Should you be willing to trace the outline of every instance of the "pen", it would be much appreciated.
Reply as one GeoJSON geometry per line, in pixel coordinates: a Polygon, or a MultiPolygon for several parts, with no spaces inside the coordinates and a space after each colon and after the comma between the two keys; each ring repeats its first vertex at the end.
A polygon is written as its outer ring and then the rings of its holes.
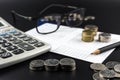
{"type": "Polygon", "coordinates": [[[107,46],[105,46],[96,50],[95,51],[90,54],[92,54],[96,55],[109,50],[114,48],[118,46],[120,46],[120,41],[115,43],[114,43],[107,46]]]}

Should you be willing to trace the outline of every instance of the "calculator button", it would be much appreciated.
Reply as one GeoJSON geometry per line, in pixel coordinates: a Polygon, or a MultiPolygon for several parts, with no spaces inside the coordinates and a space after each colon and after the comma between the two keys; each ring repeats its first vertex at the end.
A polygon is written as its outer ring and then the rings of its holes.
{"type": "Polygon", "coordinates": [[[28,41],[32,39],[33,38],[27,37],[23,38],[24,41],[28,41]]]}
{"type": "Polygon", "coordinates": [[[8,41],[0,39],[0,44],[2,44],[8,41]]]}
{"type": "Polygon", "coordinates": [[[12,37],[7,40],[12,41],[18,40],[16,39],[18,38],[13,37],[12,37]]]}
{"type": "Polygon", "coordinates": [[[22,42],[21,40],[16,40],[12,43],[17,44],[18,44],[22,42]]]}
{"type": "Polygon", "coordinates": [[[2,45],[3,47],[7,47],[13,45],[10,43],[3,43],[2,45]]]}
{"type": "Polygon", "coordinates": [[[5,35],[4,38],[11,38],[13,36],[9,35],[5,35]]]}
{"type": "Polygon", "coordinates": [[[14,36],[18,36],[22,34],[21,32],[17,32],[13,33],[14,36]]]}
{"type": "Polygon", "coordinates": [[[12,29],[8,32],[11,33],[16,33],[18,31],[16,29],[12,29]]]}
{"type": "Polygon", "coordinates": [[[41,42],[36,43],[34,46],[39,47],[43,46],[45,44],[41,42]]]}
{"type": "Polygon", "coordinates": [[[0,50],[0,54],[7,52],[5,51],[7,50],[1,49],[0,50]]]}
{"type": "Polygon", "coordinates": [[[22,38],[28,37],[24,34],[21,35],[17,37],[22,38]]]}
{"type": "Polygon", "coordinates": [[[0,57],[3,58],[7,58],[12,56],[12,54],[8,52],[2,54],[0,54],[0,57]]]}
{"type": "Polygon", "coordinates": [[[39,42],[37,40],[33,39],[31,40],[27,43],[33,44],[39,42]]]}
{"type": "Polygon", "coordinates": [[[26,43],[20,43],[18,46],[23,49],[27,51],[33,50],[34,48],[34,47],[26,43]]]}
{"type": "Polygon", "coordinates": [[[17,49],[17,46],[11,46],[7,47],[7,50],[11,51],[17,49]]]}
{"type": "Polygon", "coordinates": [[[21,49],[17,49],[12,52],[14,54],[19,54],[25,52],[21,49]]]}

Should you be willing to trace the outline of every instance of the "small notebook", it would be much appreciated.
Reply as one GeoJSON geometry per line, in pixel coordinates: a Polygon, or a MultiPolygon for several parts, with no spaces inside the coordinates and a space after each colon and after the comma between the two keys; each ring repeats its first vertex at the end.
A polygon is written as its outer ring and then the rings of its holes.
{"type": "MultiPolygon", "coordinates": [[[[93,42],[85,42],[81,40],[81,36],[83,29],[79,28],[72,28],[67,26],[63,26],[61,25],[59,29],[55,32],[50,34],[45,35],[39,34],[37,33],[35,28],[28,31],[26,33],[32,36],[34,36],[34,37],[44,41],[50,44],[51,44],[52,47],[51,52],[54,52],[59,54],[68,56],[82,60],[94,63],[102,63],[111,53],[114,49],[110,50],[98,55],[91,55],[92,52],[97,49],[108,45],[116,42],[120,41],[120,35],[115,34],[111,34],[111,41],[107,43],[103,42],[99,42],[97,41],[98,39],[98,35],[100,32],[97,33],[96,37],[95,37],[93,42]]],[[[54,24],[46,23],[42,25],[40,25],[44,27],[45,26],[49,26],[48,29],[52,26],[57,26],[54,24]]]]}

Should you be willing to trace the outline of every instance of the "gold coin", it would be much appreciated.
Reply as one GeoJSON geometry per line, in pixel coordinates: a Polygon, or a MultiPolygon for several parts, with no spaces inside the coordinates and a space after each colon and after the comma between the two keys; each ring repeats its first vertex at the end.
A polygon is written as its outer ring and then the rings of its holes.
{"type": "Polygon", "coordinates": [[[84,30],[82,33],[82,40],[86,42],[92,42],[94,39],[94,31],[88,30],[84,30]]]}

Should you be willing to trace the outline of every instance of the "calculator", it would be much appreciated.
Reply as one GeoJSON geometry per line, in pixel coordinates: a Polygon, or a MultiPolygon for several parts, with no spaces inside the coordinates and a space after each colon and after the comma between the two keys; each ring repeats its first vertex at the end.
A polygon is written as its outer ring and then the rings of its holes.
{"type": "Polygon", "coordinates": [[[7,67],[20,62],[24,61],[37,56],[44,53],[48,52],[51,48],[51,46],[45,42],[44,42],[40,40],[38,40],[31,36],[27,34],[26,34],[20,30],[18,29],[17,29],[11,25],[1,17],[0,18],[0,69],[3,68],[7,67]]]}

